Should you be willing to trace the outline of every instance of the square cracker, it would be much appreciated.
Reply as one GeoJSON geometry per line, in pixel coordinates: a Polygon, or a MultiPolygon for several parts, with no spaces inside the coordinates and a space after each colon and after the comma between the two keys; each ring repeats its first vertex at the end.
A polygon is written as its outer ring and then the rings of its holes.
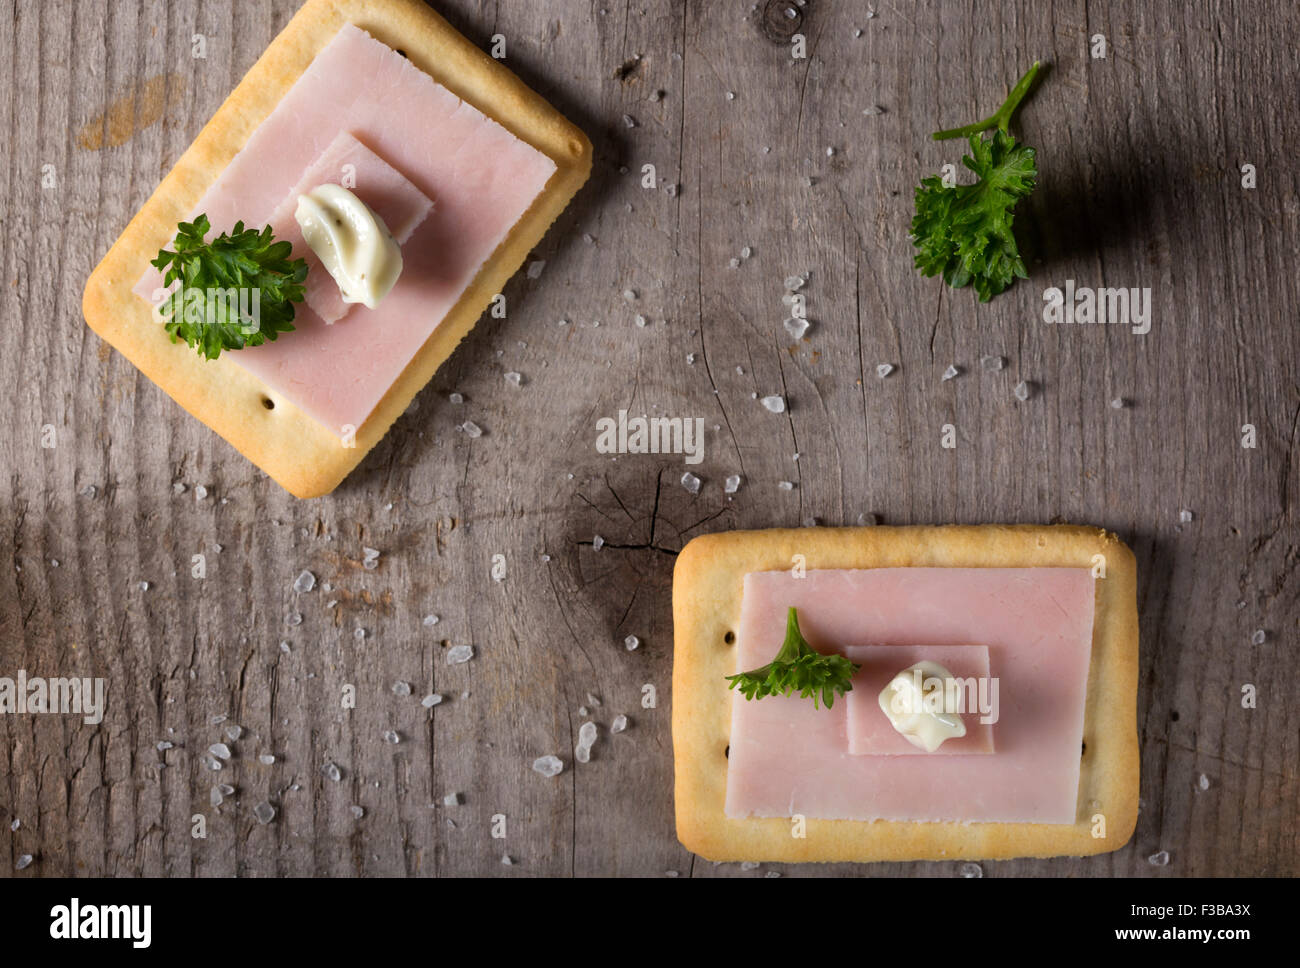
{"type": "Polygon", "coordinates": [[[672,721],[677,833],[686,848],[712,861],[844,861],[977,860],[1095,854],[1119,849],[1134,833],[1138,807],[1139,762],[1136,717],[1138,630],[1135,558],[1117,536],[1098,529],[1073,526],[977,526],[828,528],[779,529],[706,535],[690,541],[677,558],[673,583],[674,649],[672,721]],[[724,678],[734,672],[734,632],[740,617],[745,573],[789,569],[795,555],[803,555],[808,570],[898,567],[1105,567],[1105,578],[1098,577],[1076,819],[1074,825],[820,820],[808,817],[804,838],[793,837],[790,820],[778,818],[728,818],[724,811],[733,692],[724,678]],[[1092,835],[1104,825],[1104,837],[1092,835]]]}
{"type": "Polygon", "coordinates": [[[590,175],[592,148],[586,136],[503,66],[469,41],[419,0],[308,0],[261,56],[122,233],[86,282],[82,310],[88,324],[185,409],[209,426],[287,490],[302,499],[332,491],[383,436],[476,321],[590,175]],[[355,446],[344,447],[338,436],[284,399],[267,410],[268,391],[262,381],[224,356],[205,362],[184,342],[174,343],[151,317],[151,307],[131,291],[152,258],[173,239],[177,227],[315,57],[348,21],[404,54],[439,83],[554,161],[558,170],[356,432],[355,446]]]}

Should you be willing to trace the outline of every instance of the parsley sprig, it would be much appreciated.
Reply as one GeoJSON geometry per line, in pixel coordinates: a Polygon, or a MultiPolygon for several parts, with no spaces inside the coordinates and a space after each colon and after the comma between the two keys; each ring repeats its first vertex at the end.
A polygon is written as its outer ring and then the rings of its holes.
{"type": "Polygon", "coordinates": [[[158,310],[174,343],[180,338],[208,360],[217,358],[223,350],[236,350],[276,340],[278,333],[293,331],[294,303],[303,300],[308,267],[305,259],[290,259],[292,247],[289,241],[275,241],[269,225],[260,230],[244,228],[243,221],[237,222],[232,233],[222,233],[210,242],[204,240],[211,226],[205,213],[190,223],[180,222],[173,250],[162,249],[151,264],[164,273],[166,286],[179,280],[182,285],[171,292],[158,310]],[[256,306],[256,316],[246,311],[256,306]]]}
{"type": "Polygon", "coordinates": [[[956,289],[973,285],[982,303],[1009,287],[1016,278],[1028,278],[1012,229],[1015,204],[1034,190],[1037,174],[1034,148],[1019,144],[1008,132],[1010,119],[1034,83],[1041,65],[1037,62],[1022,76],[997,112],[983,121],[933,134],[935,141],[968,136],[971,154],[962,158],[963,164],[979,177],[971,185],[945,185],[937,175],[923,179],[915,194],[916,213],[910,229],[916,250],[915,266],[926,277],[941,274],[947,284],[956,289]],[[980,135],[991,128],[995,129],[988,139],[980,135]]]}
{"type": "Polygon", "coordinates": [[[787,696],[797,690],[802,698],[814,698],[814,707],[818,709],[818,696],[827,709],[832,708],[835,697],[852,690],[851,679],[860,667],[843,656],[821,654],[813,650],[800,632],[796,608],[789,607],[784,645],[771,663],[760,668],[727,677],[731,689],[739,688],[747,700],[761,699],[771,695],[787,696]]]}

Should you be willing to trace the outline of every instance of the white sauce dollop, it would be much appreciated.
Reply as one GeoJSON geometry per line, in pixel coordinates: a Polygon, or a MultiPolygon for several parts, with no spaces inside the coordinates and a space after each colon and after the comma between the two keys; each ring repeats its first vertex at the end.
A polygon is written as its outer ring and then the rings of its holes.
{"type": "Polygon", "coordinates": [[[959,712],[944,709],[945,685],[953,676],[944,666],[929,660],[918,663],[898,673],[879,694],[879,704],[895,729],[914,745],[931,753],[937,750],[945,740],[965,736],[966,728],[959,712]]]}
{"type": "Polygon", "coordinates": [[[295,214],[305,240],[338,285],[344,303],[361,303],[371,310],[389,292],[402,271],[403,263],[400,247],[381,218],[353,193],[336,184],[323,184],[298,198],[295,214]]]}

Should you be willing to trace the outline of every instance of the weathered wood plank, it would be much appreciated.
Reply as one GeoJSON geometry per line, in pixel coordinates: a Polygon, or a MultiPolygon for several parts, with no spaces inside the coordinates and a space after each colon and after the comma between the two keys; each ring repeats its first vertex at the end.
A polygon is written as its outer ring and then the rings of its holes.
{"type": "MultiPolygon", "coordinates": [[[[675,841],[672,817],[670,580],[674,554],[691,535],[724,528],[830,524],[1071,520],[1113,527],[1135,547],[1141,571],[1143,809],[1132,845],[1103,858],[985,864],[987,874],[1296,874],[1300,744],[1296,681],[1297,297],[1300,126],[1284,81],[1297,75],[1294,4],[1065,2],[1004,5],[831,3],[734,5],[650,0],[637,4],[439,2],[438,7],[476,43],[505,35],[510,66],[592,135],[598,159],[591,183],[538,249],[543,275],[511,281],[505,320],[485,318],[387,438],[334,496],[305,503],[287,497],[88,332],[80,320],[80,285],[102,253],[295,8],[291,3],[16,3],[0,17],[3,209],[0,213],[0,470],[0,674],[104,676],[110,699],[103,725],[50,716],[0,716],[0,870],[36,854],[24,875],[741,874],[691,858],[675,841]],[[1039,152],[1040,186],[1021,217],[1032,276],[986,306],[914,274],[907,237],[915,182],[961,154],[928,133],[989,113],[1032,58],[1052,65],[1017,125],[1039,152]],[[1042,290],[1066,282],[1152,289],[1152,331],[1043,324],[1042,290]],[[706,459],[598,454],[595,421],[620,411],[704,418],[706,459]],[[782,329],[784,278],[804,274],[812,329],[797,343],[782,329]],[[582,705],[603,728],[590,764],[572,763],[582,705]],[[209,744],[227,741],[236,755],[219,773],[203,765],[209,744]],[[567,762],[555,780],[533,774],[531,760],[552,752],[567,762]],[[208,804],[214,782],[237,787],[218,810],[208,804]],[[788,35],[808,37],[808,59],[791,58],[788,35]],[[446,663],[456,644],[475,647],[471,663],[446,663]],[[190,837],[192,814],[208,816],[207,840],[190,837]],[[778,416],[755,400],[771,393],[789,400],[778,416]],[[301,569],[317,575],[315,591],[291,590],[301,569]],[[486,430],[473,441],[455,429],[468,416],[486,430]],[[1257,166],[1258,188],[1241,188],[1241,165],[1257,166]],[[704,480],[698,495],[678,483],[687,468],[704,480]],[[1258,708],[1240,707],[1244,683],[1258,687],[1258,708]],[[263,800],[278,811],[265,826],[251,812],[263,800]],[[613,737],[607,725],[621,711],[633,726],[613,737]],[[943,424],[955,425],[956,450],[940,447],[943,424]],[[1257,448],[1240,446],[1245,423],[1258,428],[1257,448]],[[1107,37],[1107,58],[1089,56],[1096,33],[1107,37]],[[981,370],[984,355],[1006,357],[1002,372],[981,370]],[[340,707],[344,684],[356,686],[357,708],[340,707]],[[418,700],[435,690],[448,698],[430,712],[418,700]],[[656,166],[656,188],[641,187],[642,165],[656,166]],[[1035,385],[1023,404],[1011,392],[1020,379],[1035,385]],[[733,472],[745,480],[732,498],[721,487],[733,472]]],[[[956,873],[954,863],[778,868],[802,876],[956,873]]]]}

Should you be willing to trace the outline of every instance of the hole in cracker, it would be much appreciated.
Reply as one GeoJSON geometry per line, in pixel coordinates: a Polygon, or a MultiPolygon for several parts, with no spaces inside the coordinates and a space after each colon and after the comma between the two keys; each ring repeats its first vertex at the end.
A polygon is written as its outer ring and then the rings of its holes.
{"type": "Polygon", "coordinates": [[[1086,755],[1086,751],[1087,747],[1086,740],[1084,740],[1081,745],[1081,758],[1086,755]]]}
{"type": "Polygon", "coordinates": [[[274,410],[275,404],[273,400],[267,396],[263,395],[261,399],[262,406],[267,410],[274,410]]]}
{"type": "Polygon", "coordinates": [[[1178,722],[1180,718],[1180,714],[1176,711],[1170,711],[1170,720],[1173,722],[1178,722]]]}
{"type": "Polygon", "coordinates": [[[408,57],[407,53],[402,49],[395,49],[395,52],[399,55],[404,58],[408,57]]]}
{"type": "Polygon", "coordinates": [[[727,745],[724,750],[724,756],[725,758],[729,758],[730,745],[727,745]]]}
{"type": "Polygon", "coordinates": [[[725,633],[724,637],[724,641],[727,645],[731,645],[735,643],[736,636],[734,632],[729,630],[725,633]]]}

